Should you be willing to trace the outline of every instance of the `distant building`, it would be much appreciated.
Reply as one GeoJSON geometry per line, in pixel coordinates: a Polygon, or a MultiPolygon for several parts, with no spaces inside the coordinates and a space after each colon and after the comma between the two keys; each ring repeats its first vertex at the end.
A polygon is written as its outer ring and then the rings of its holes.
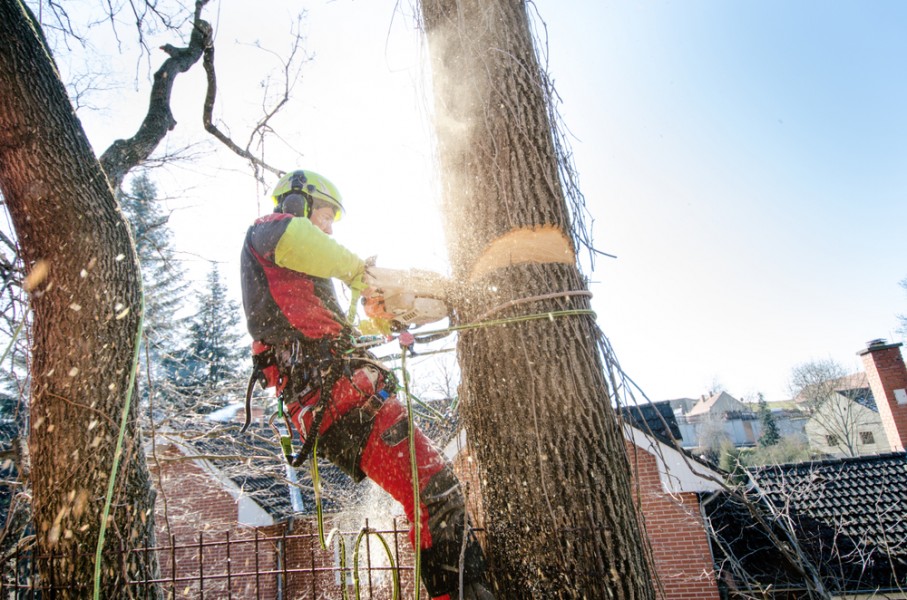
{"type": "Polygon", "coordinates": [[[889,450],[889,444],[875,400],[865,375],[859,373],[862,377],[848,377],[844,388],[840,388],[831,393],[811,414],[806,424],[806,433],[811,447],[823,454],[830,456],[857,456],[877,454],[889,450]]]}
{"type": "MultiPolygon", "coordinates": [[[[666,401],[674,410],[683,441],[683,448],[717,448],[725,441],[736,447],[752,447],[757,445],[762,433],[762,424],[752,404],[745,403],[723,391],[709,396],[704,396],[698,400],[683,398],[666,401]]],[[[770,408],[781,437],[806,440],[805,427],[808,416],[800,410],[785,403],[782,408],[770,408]]]]}
{"type": "Polygon", "coordinates": [[[683,414],[677,417],[679,427],[685,448],[718,448],[725,440],[737,447],[750,447],[757,443],[761,430],[758,416],[747,405],[723,391],[707,397],[704,396],[683,414]]]}
{"type": "Polygon", "coordinates": [[[869,342],[866,349],[858,352],[864,363],[865,373],[855,374],[838,380],[828,398],[813,410],[806,428],[810,445],[829,456],[864,456],[887,452],[904,450],[907,425],[907,371],[900,349],[902,344],[889,344],[880,339],[869,342]]]}
{"type": "Polygon", "coordinates": [[[907,457],[904,450],[907,439],[907,371],[899,344],[888,344],[876,339],[857,354],[863,358],[866,375],[846,377],[832,401],[864,416],[875,415],[881,427],[874,436],[877,453],[863,452],[858,456],[800,463],[747,468],[745,483],[737,493],[722,491],[703,501],[705,523],[711,532],[712,552],[723,599],[760,598],[786,600],[817,597],[905,599],[907,574],[907,457]]]}

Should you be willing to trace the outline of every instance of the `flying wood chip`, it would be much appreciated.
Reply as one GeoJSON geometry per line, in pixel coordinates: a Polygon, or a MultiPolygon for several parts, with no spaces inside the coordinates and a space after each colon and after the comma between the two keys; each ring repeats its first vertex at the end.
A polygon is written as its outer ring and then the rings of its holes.
{"type": "Polygon", "coordinates": [[[49,269],[48,261],[42,260],[37,261],[23,281],[23,289],[27,292],[31,292],[46,279],[49,269]]]}

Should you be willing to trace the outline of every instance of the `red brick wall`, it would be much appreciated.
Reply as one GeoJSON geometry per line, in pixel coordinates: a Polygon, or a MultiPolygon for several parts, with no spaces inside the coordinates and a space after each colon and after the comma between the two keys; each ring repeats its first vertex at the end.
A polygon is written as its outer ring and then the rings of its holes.
{"type": "Polygon", "coordinates": [[[658,579],[659,597],[665,600],[706,600],[719,598],[709,540],[702,520],[698,496],[694,493],[683,493],[673,496],[664,492],[659,476],[658,463],[653,455],[627,441],[627,449],[635,482],[634,494],[638,497],[658,579]]]}
{"type": "Polygon", "coordinates": [[[229,568],[231,590],[240,597],[253,597],[256,586],[265,594],[274,595],[277,581],[274,576],[256,578],[250,574],[257,570],[273,570],[276,565],[276,543],[268,538],[280,533],[280,529],[261,530],[256,533],[255,529],[237,524],[238,510],[236,501],[211,474],[190,460],[186,460],[174,446],[168,446],[157,450],[161,469],[154,459],[149,460],[158,495],[155,505],[155,522],[162,577],[169,580],[168,593],[174,591],[177,598],[197,598],[201,592],[224,592],[229,581],[224,576],[228,571],[226,542],[231,540],[229,568]]]}
{"type": "Polygon", "coordinates": [[[907,370],[901,352],[901,343],[872,346],[860,352],[869,381],[890,446],[893,451],[901,451],[907,448],[907,405],[899,405],[894,395],[895,389],[907,389],[907,370]]]}
{"type": "MultiPolygon", "coordinates": [[[[236,500],[210,472],[182,456],[175,446],[157,448],[160,463],[149,459],[158,494],[155,511],[158,554],[167,597],[184,598],[212,597],[226,597],[229,571],[230,598],[277,598],[278,581],[283,581],[288,597],[330,599],[343,597],[337,574],[338,563],[332,546],[327,550],[322,550],[314,516],[296,520],[291,523],[254,528],[237,524],[238,508],[236,500]],[[285,566],[279,562],[281,554],[286,560],[285,566]]],[[[378,540],[369,547],[362,546],[360,552],[360,588],[364,597],[391,597],[391,580],[387,576],[385,552],[378,540]],[[374,569],[370,580],[367,568],[370,564],[374,569]]],[[[400,577],[402,597],[413,597],[412,572],[413,558],[405,520],[400,520],[391,531],[380,532],[390,548],[398,567],[403,567],[400,577]]],[[[350,556],[347,567],[352,568],[352,550],[357,536],[355,532],[344,537],[350,556]]],[[[327,536],[333,527],[330,517],[326,515],[324,525],[327,536]]],[[[354,587],[349,586],[348,597],[354,597],[354,587]]]]}

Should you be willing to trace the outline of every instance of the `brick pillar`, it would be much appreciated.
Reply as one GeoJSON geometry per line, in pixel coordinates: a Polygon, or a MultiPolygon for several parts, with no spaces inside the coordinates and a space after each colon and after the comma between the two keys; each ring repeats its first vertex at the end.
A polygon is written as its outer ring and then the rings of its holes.
{"type": "Polygon", "coordinates": [[[647,450],[639,447],[627,440],[626,445],[633,474],[633,495],[637,498],[652,552],[654,583],[657,600],[718,600],[720,596],[708,534],[705,528],[698,494],[693,492],[667,493],[661,481],[660,466],[655,456],[647,450]]]}
{"type": "Polygon", "coordinates": [[[874,398],[892,451],[903,451],[907,445],[907,370],[900,350],[902,343],[887,344],[882,338],[868,343],[867,348],[858,352],[862,358],[874,398]]]}

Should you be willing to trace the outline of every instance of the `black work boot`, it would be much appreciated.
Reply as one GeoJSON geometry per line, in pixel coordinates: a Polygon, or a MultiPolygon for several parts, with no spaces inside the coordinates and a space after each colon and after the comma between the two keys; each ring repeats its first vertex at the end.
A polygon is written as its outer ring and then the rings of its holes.
{"type": "MultiPolygon", "coordinates": [[[[462,600],[495,600],[494,596],[482,583],[476,582],[465,583],[462,591],[462,600]]],[[[459,600],[461,597],[460,591],[456,590],[438,596],[432,596],[433,600],[459,600]]]]}
{"type": "Polygon", "coordinates": [[[431,535],[432,547],[420,551],[423,584],[433,598],[457,600],[459,596],[460,569],[463,568],[463,599],[493,600],[493,596],[480,582],[484,579],[485,561],[482,549],[469,527],[460,483],[447,465],[429,480],[420,494],[428,514],[428,528],[431,535]],[[464,549],[464,533],[466,537],[464,549]]]}

